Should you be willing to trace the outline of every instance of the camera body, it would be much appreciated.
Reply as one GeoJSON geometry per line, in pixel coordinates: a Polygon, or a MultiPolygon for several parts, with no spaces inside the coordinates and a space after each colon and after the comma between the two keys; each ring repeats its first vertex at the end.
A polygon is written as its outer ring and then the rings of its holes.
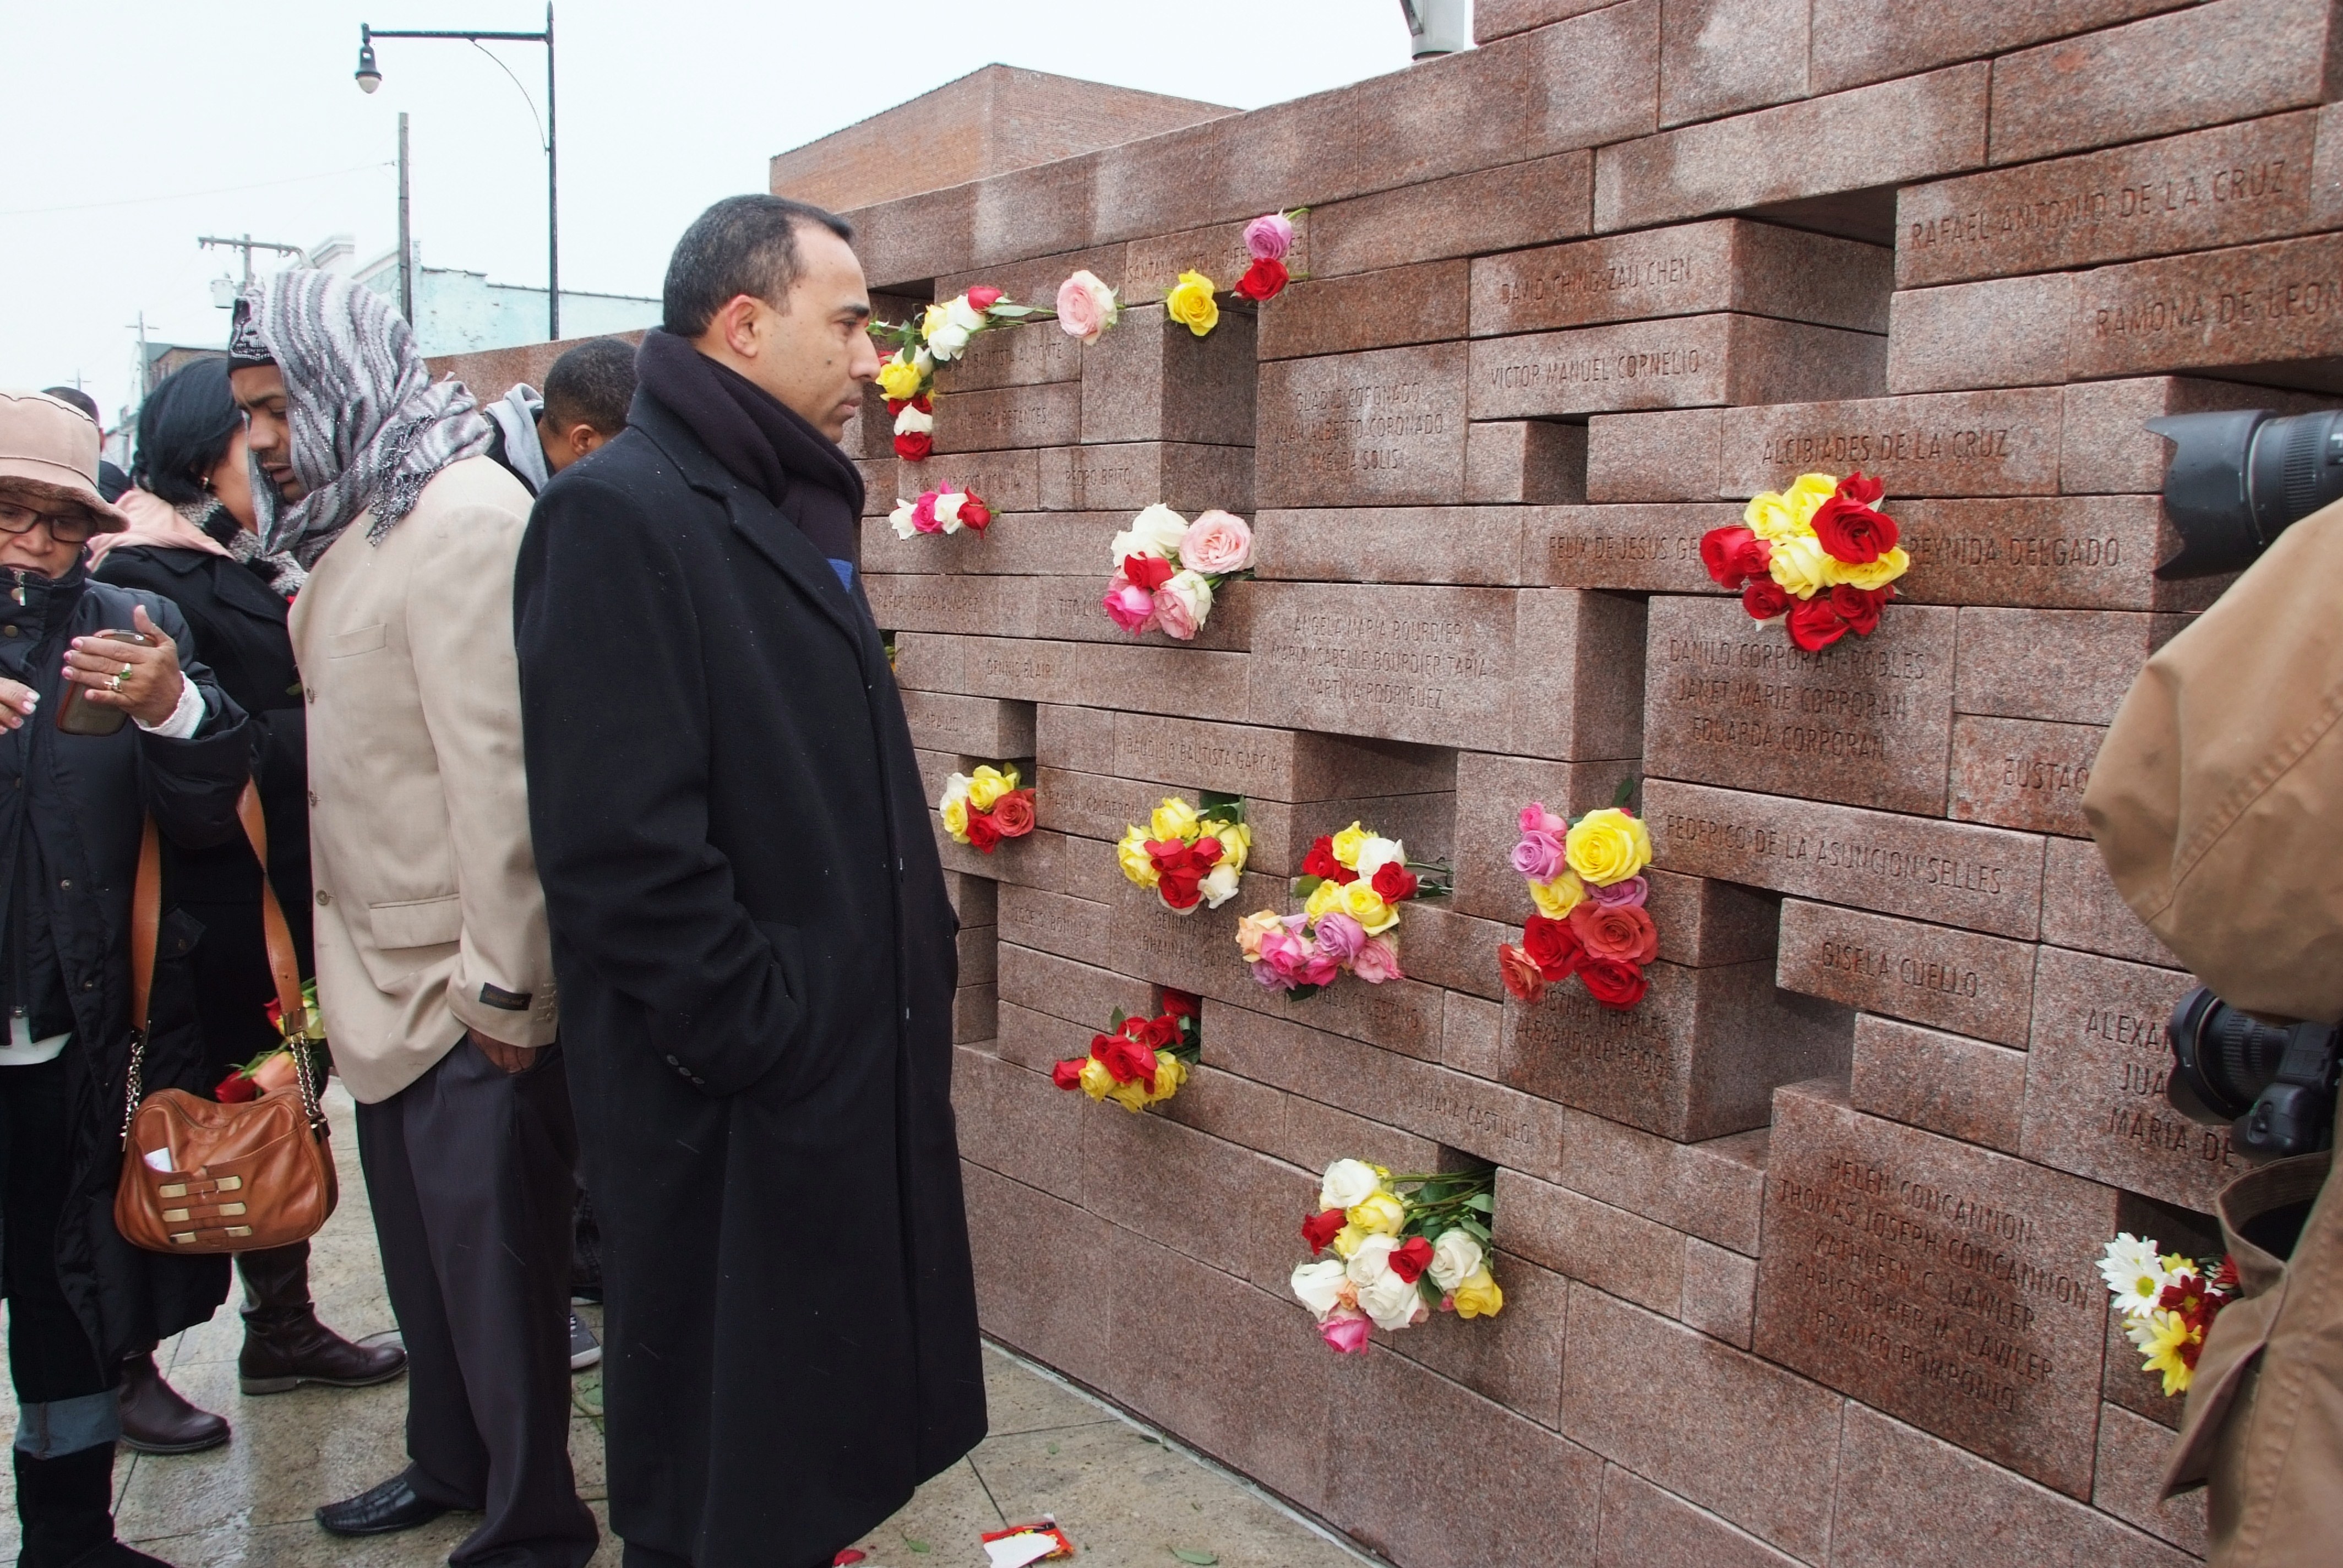
{"type": "Polygon", "coordinates": [[[2332,1143],[2338,1078],[2343,1076],[2343,1026],[2299,1021],[2284,1024],[2267,1023],[2223,1001],[2202,985],[2189,991],[2174,1009],[2167,1032],[2175,1060],[2166,1091],[2168,1103],[2200,1123],[2233,1125],[2233,1147],[2250,1158],[2271,1159],[2318,1151],[2332,1143]]]}

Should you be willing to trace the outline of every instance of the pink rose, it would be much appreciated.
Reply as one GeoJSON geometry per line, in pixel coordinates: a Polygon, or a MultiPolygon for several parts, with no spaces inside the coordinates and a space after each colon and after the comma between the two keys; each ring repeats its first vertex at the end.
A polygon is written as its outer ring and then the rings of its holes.
{"type": "Polygon", "coordinates": [[[1567,820],[1547,810],[1542,802],[1534,802],[1522,809],[1519,819],[1520,830],[1523,833],[1543,832],[1558,836],[1565,834],[1569,825],[1567,820]]]}
{"type": "Polygon", "coordinates": [[[1151,598],[1155,628],[1176,639],[1184,641],[1192,639],[1198,629],[1198,623],[1189,601],[1167,587],[1157,590],[1151,598]]]}
{"type": "Polygon", "coordinates": [[[1296,235],[1292,221],[1282,212],[1259,216],[1248,224],[1243,233],[1243,240],[1249,256],[1256,259],[1282,260],[1290,251],[1296,235]]]}
{"type": "Polygon", "coordinates": [[[1156,596],[1132,583],[1119,570],[1111,580],[1102,601],[1106,612],[1121,628],[1135,636],[1155,628],[1156,596]]]}
{"type": "Polygon", "coordinates": [[[1189,527],[1178,548],[1181,561],[1188,569],[1211,576],[1222,576],[1243,570],[1249,564],[1252,538],[1249,528],[1240,518],[1218,509],[1202,512],[1189,527]]]}
{"type": "Polygon", "coordinates": [[[934,534],[942,530],[943,525],[937,513],[939,492],[931,490],[921,495],[915,505],[911,516],[912,525],[919,533],[934,534]]]}
{"type": "Polygon", "coordinates": [[[1338,1308],[1319,1322],[1318,1331],[1327,1344],[1340,1353],[1363,1353],[1367,1350],[1373,1326],[1370,1319],[1361,1312],[1338,1308]]]}
{"type": "Polygon", "coordinates": [[[1644,907],[1649,891],[1646,878],[1636,876],[1605,886],[1586,884],[1585,890],[1590,900],[1600,908],[1644,907]]]}
{"type": "Polygon", "coordinates": [[[1379,984],[1389,980],[1405,978],[1400,966],[1395,947],[1387,938],[1378,936],[1366,940],[1350,963],[1351,972],[1366,982],[1379,984]]]}
{"type": "Polygon", "coordinates": [[[1563,835],[1542,829],[1526,830],[1512,852],[1511,864],[1517,873],[1532,880],[1543,883],[1553,880],[1565,866],[1565,840],[1563,835]]]}
{"type": "Polygon", "coordinates": [[[1078,270],[1061,284],[1056,298],[1057,318],[1062,330],[1086,344],[1095,342],[1105,330],[1116,324],[1120,309],[1111,288],[1087,270],[1078,270]]]}
{"type": "Polygon", "coordinates": [[[1339,962],[1349,960],[1354,957],[1367,939],[1364,930],[1354,918],[1341,912],[1329,912],[1319,919],[1312,930],[1318,949],[1339,962]]]}

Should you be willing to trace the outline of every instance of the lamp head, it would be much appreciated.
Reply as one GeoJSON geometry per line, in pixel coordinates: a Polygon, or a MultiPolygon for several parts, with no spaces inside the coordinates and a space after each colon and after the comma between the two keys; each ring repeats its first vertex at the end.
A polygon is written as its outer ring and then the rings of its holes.
{"type": "Polygon", "coordinates": [[[361,90],[370,95],[376,92],[381,85],[382,78],[370,38],[370,28],[362,24],[362,38],[360,54],[355,78],[361,90]]]}

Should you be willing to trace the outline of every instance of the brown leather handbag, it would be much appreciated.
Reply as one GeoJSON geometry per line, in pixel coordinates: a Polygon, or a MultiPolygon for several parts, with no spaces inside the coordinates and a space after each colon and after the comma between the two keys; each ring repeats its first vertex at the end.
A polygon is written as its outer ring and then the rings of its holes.
{"type": "MultiPolygon", "coordinates": [[[[131,950],[133,1017],[121,1174],[115,1202],[115,1221],[123,1237],[146,1251],[183,1254],[255,1251],[304,1241],[321,1229],[337,1203],[337,1171],[306,1047],[294,1050],[295,1082],[243,1103],[220,1103],[173,1088],[142,1097],[144,1059],[161,905],[159,838],[151,819],[146,826],[134,895],[131,950]]],[[[263,875],[263,929],[283,1019],[303,1020],[307,1010],[289,929],[273,889],[263,875]]],[[[237,806],[244,829],[262,867],[267,864],[266,829],[256,792],[248,781],[237,806]]]]}

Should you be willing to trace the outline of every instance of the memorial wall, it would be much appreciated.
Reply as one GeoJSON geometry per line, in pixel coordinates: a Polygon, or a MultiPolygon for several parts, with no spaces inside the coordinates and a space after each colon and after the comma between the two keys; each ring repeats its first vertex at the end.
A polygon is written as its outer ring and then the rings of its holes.
{"type": "Polygon", "coordinates": [[[2161,582],[2163,442],[2141,422],[2174,410],[2317,407],[2343,385],[2343,37],[2330,0],[2100,0],[1926,8],[1888,0],[1482,0],[1479,49],[1347,88],[849,213],[886,317],[986,285],[1045,307],[1076,269],[1120,290],[1121,322],[1085,346],[1048,320],[990,327],[935,374],[931,455],[901,462],[876,393],[849,439],[870,481],[860,564],[936,796],[951,773],[1011,763],[1034,792],[1035,830],[980,852],[938,829],[962,925],[955,1092],[985,1327],[1411,1568],[1564,1563],[2178,1564],[2203,1549],[2202,1497],[2156,1498],[2178,1409],[2120,1332],[2096,1263],[2118,1230],[2217,1256],[2211,1197],[2239,1168],[2223,1136],[2166,1108],[2164,1019],[2191,981],[2112,891],[2078,805],[2104,729],[2140,665],[2227,581],[2161,582]],[[1289,1284],[1325,1166],[1349,1156],[1413,1173],[1493,1165],[1497,1316],[1433,1320],[1334,1354],[1289,1284]],[[1806,651],[1711,578],[1700,539],[1808,470],[1879,478],[1912,564],[1873,632],[1806,651]],[[1500,976],[1534,907],[1511,857],[1528,803],[1575,819],[1626,783],[1650,836],[1648,993],[1623,1010],[1564,984],[1527,1003],[1500,976]],[[1313,842],[1358,820],[1452,873],[1452,890],[1405,904],[1397,978],[1294,998],[1255,983],[1235,938],[1239,916],[1292,910],[1313,842]],[[1101,610],[1112,538],[1151,504],[1246,518],[1254,553],[1192,641],[1125,632],[1101,610]],[[1116,845],[1165,798],[1243,797],[1252,839],[1235,900],[1183,916],[1125,877],[1116,845]],[[1117,1013],[1154,1016],[1168,989],[1200,997],[1202,1057],[1176,1095],[1135,1114],[1052,1082],[1117,1013]],[[1196,337],[1162,303],[1184,269],[1234,282],[1251,218],[1302,207],[1285,291],[1196,337]],[[990,527],[900,538],[887,514],[935,487],[980,494],[990,527]]]}

